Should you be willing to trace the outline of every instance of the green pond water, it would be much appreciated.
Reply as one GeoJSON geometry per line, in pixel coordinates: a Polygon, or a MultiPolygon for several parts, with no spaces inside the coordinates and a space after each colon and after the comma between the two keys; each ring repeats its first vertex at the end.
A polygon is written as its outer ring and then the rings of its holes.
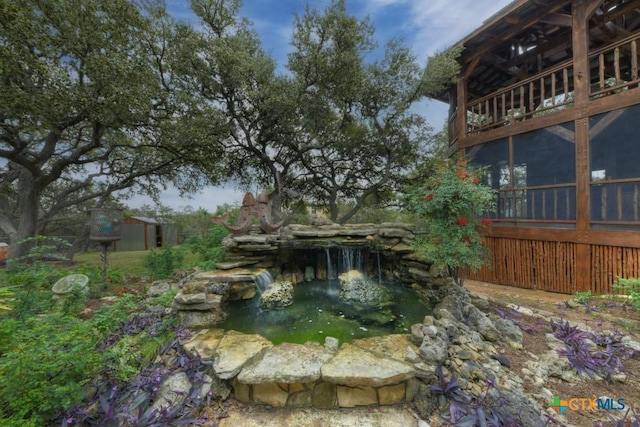
{"type": "Polygon", "coordinates": [[[421,323],[425,315],[430,314],[431,309],[421,302],[413,290],[397,284],[382,284],[391,291],[392,300],[387,303],[372,307],[360,306],[346,303],[337,298],[340,287],[339,281],[315,281],[294,285],[294,303],[285,309],[275,310],[260,310],[258,297],[248,300],[227,303],[224,310],[228,315],[226,320],[218,326],[224,329],[261,335],[276,344],[281,342],[302,343],[309,341],[324,342],[326,336],[336,337],[341,342],[348,342],[354,339],[391,334],[409,333],[412,324],[421,323]]]}

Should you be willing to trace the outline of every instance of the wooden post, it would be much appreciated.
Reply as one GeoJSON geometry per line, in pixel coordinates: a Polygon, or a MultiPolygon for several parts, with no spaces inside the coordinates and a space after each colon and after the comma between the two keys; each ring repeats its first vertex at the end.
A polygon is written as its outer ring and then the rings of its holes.
{"type": "Polygon", "coordinates": [[[572,35],[574,70],[575,107],[577,112],[575,123],[576,184],[576,225],[578,236],[578,242],[576,248],[576,280],[574,292],[585,291],[591,289],[591,248],[588,242],[588,235],[590,224],[590,175],[589,152],[589,126],[587,110],[587,105],[589,101],[590,79],[589,72],[588,47],[589,43],[588,34],[587,0],[573,0],[572,35]]]}

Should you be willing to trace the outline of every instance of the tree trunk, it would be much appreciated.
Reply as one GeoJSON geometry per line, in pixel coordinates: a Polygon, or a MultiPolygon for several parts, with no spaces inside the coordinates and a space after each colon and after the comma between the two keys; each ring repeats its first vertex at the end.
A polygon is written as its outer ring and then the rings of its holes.
{"type": "Polygon", "coordinates": [[[7,262],[19,260],[27,255],[33,243],[25,240],[31,237],[35,237],[37,231],[38,209],[39,192],[34,179],[26,173],[23,173],[19,180],[18,186],[19,190],[19,220],[15,233],[10,234],[10,245],[7,257],[7,262]]]}

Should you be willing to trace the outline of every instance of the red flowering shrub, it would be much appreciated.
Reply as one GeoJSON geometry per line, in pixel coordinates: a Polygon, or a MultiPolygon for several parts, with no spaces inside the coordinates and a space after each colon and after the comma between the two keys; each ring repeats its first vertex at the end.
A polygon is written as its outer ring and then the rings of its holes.
{"type": "Polygon", "coordinates": [[[456,218],[456,223],[461,226],[466,226],[468,224],[468,220],[464,217],[458,217],[460,218],[456,218]]]}
{"type": "Polygon", "coordinates": [[[491,221],[481,216],[495,209],[495,193],[491,188],[481,183],[480,177],[481,171],[469,169],[465,159],[454,161],[442,162],[436,174],[426,179],[425,184],[417,188],[410,196],[410,206],[417,215],[420,235],[416,240],[415,249],[440,267],[455,272],[458,267],[478,268],[484,264],[487,255],[480,232],[491,225],[491,221]]]}

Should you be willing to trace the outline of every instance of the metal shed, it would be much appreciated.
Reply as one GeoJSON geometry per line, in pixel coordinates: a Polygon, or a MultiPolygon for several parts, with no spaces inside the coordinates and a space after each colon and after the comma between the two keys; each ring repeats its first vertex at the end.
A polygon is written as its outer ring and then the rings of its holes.
{"type": "Polygon", "coordinates": [[[114,244],[114,251],[121,251],[147,250],[164,247],[166,245],[177,245],[177,228],[176,224],[168,223],[162,223],[157,220],[152,218],[135,216],[124,218],[121,227],[121,239],[114,244]]]}

